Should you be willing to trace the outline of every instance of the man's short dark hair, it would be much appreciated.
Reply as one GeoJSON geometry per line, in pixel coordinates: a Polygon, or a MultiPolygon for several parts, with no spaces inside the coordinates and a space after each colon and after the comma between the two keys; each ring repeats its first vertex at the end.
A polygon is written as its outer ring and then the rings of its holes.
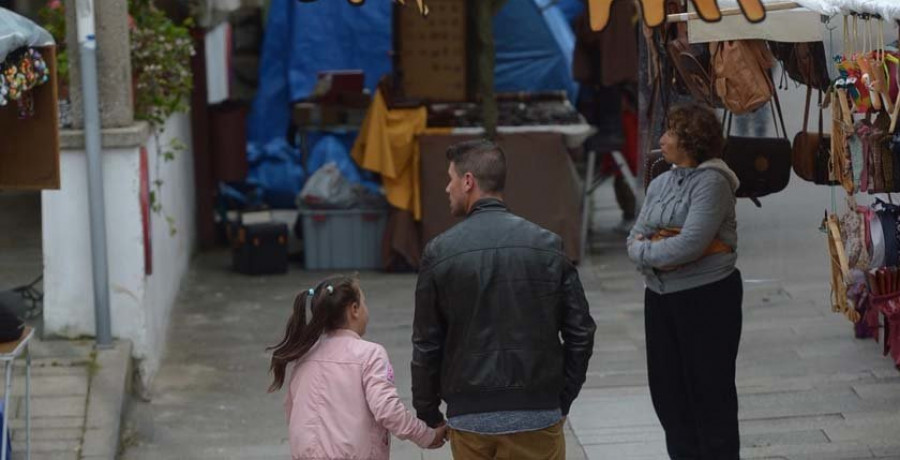
{"type": "Polygon", "coordinates": [[[506,161],[504,152],[498,145],[488,140],[483,139],[462,142],[452,145],[447,150],[447,158],[455,167],[457,174],[461,176],[468,172],[474,176],[480,189],[487,193],[499,193],[504,191],[506,176],[506,161]]]}

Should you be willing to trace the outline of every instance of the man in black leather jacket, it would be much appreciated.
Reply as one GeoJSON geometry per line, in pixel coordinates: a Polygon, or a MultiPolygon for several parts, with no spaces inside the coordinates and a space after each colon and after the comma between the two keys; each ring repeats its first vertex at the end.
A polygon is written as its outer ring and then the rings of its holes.
{"type": "Polygon", "coordinates": [[[454,457],[458,459],[528,458],[565,459],[565,445],[562,424],[585,379],[596,329],[576,269],[565,256],[559,236],[509,212],[502,199],[507,164],[502,149],[488,141],[469,141],[448,148],[450,213],[467,218],[432,241],[425,247],[416,292],[412,369],[413,403],[419,417],[434,428],[445,422],[440,409],[441,400],[446,402],[454,457]]]}

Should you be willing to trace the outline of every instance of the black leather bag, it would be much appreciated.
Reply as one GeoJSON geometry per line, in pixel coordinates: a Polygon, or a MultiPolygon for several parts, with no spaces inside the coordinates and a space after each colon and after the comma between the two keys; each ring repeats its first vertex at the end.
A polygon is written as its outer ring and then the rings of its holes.
{"type": "Polygon", "coordinates": [[[0,343],[5,342],[10,342],[18,340],[22,335],[24,328],[24,324],[19,317],[9,310],[1,306],[0,307],[0,343]]]}
{"type": "MultiPolygon", "coordinates": [[[[737,198],[750,198],[758,208],[762,206],[758,198],[783,191],[790,181],[792,162],[792,143],[787,137],[779,100],[776,92],[773,102],[777,110],[776,134],[780,123],[781,133],[775,138],[736,137],[728,134],[722,158],[736,174],[741,182],[736,194],[737,198]]],[[[727,133],[730,133],[733,115],[726,112],[727,133]]]]}
{"type": "Polygon", "coordinates": [[[776,58],[782,63],[784,70],[793,80],[820,91],[827,91],[831,85],[831,79],[828,72],[829,63],[823,42],[811,42],[791,43],[769,42],[769,46],[776,58]]]}
{"type": "Polygon", "coordinates": [[[644,187],[645,192],[653,180],[665,172],[671,170],[672,165],[666,161],[662,154],[661,150],[653,150],[645,157],[644,170],[644,187]]]}

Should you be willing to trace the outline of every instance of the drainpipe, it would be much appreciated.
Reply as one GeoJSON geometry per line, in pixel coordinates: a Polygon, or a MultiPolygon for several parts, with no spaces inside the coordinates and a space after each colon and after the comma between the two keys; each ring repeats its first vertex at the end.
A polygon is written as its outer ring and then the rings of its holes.
{"type": "Polygon", "coordinates": [[[76,12],[84,118],[84,132],[88,174],[88,184],[93,285],[95,308],[96,342],[97,348],[110,348],[112,343],[110,313],[107,246],[101,136],[97,72],[97,46],[95,36],[95,25],[93,0],[76,0],[76,12]]]}

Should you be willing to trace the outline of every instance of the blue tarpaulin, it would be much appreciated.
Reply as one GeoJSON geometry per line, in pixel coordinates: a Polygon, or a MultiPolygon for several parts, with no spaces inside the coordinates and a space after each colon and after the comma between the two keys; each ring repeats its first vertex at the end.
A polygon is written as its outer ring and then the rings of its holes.
{"type": "Polygon", "coordinates": [[[560,9],[549,0],[508,0],[493,20],[496,56],[495,61],[495,88],[499,92],[537,91],[546,90],[565,90],[573,101],[578,91],[572,76],[572,59],[575,41],[571,26],[560,9]]]}
{"type": "MultiPolygon", "coordinates": [[[[365,73],[367,89],[373,90],[380,78],[392,71],[392,1],[373,0],[356,7],[345,1],[322,1],[307,3],[294,0],[271,0],[261,55],[259,86],[248,121],[248,158],[250,162],[250,181],[260,186],[267,204],[276,207],[294,207],[294,197],[307,177],[316,171],[316,166],[339,157],[342,171],[351,182],[365,184],[370,190],[377,187],[370,174],[345,161],[346,152],[355,138],[355,132],[332,136],[310,135],[310,162],[303,168],[299,151],[287,142],[292,102],[308,97],[314,88],[319,71],[359,69],[365,73]],[[320,139],[327,143],[319,146],[320,139]]],[[[581,0],[509,0],[494,19],[496,55],[495,83],[498,91],[523,91],[566,90],[572,99],[578,90],[570,74],[574,40],[568,16],[582,7],[581,0]]]]}
{"type": "Polygon", "coordinates": [[[319,71],[328,70],[353,69],[363,70],[366,77],[366,87],[372,90],[382,76],[391,72],[392,26],[390,1],[370,1],[361,6],[353,6],[345,1],[326,1],[303,3],[293,0],[272,0],[261,54],[259,87],[249,119],[248,142],[264,143],[276,137],[285,137],[289,126],[291,103],[309,96],[315,85],[319,71]]]}

